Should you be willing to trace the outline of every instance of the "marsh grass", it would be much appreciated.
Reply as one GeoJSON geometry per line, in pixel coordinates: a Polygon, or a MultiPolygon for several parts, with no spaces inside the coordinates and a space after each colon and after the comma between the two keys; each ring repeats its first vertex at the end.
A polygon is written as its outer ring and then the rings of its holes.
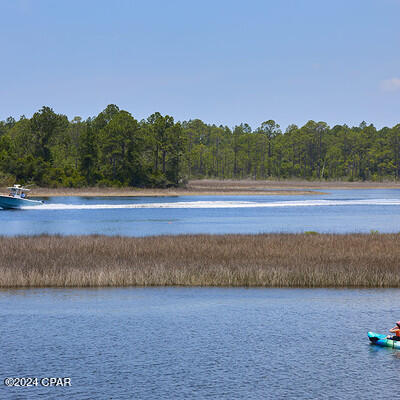
{"type": "Polygon", "coordinates": [[[70,236],[0,237],[0,287],[91,287],[114,286],[229,286],[276,287],[400,287],[400,235],[394,234],[365,235],[361,234],[338,235],[320,234],[316,235],[298,234],[262,234],[258,235],[192,235],[137,238],[96,236],[70,236]]]}
{"type": "Polygon", "coordinates": [[[244,179],[236,180],[228,179],[224,180],[208,179],[190,180],[187,187],[194,190],[203,189],[259,189],[326,189],[348,189],[387,188],[399,188],[400,186],[399,182],[393,181],[383,181],[379,182],[365,181],[354,181],[354,182],[335,180],[330,181],[322,180],[316,180],[314,181],[298,179],[268,180],[260,180],[244,179]]]}

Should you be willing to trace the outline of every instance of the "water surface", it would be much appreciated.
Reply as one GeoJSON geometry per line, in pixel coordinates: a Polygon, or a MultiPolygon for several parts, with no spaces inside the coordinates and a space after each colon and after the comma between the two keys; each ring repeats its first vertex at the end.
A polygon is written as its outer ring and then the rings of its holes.
{"type": "Polygon", "coordinates": [[[311,230],[319,232],[343,233],[350,232],[369,232],[374,229],[383,232],[400,232],[400,189],[360,189],[356,190],[330,190],[327,195],[252,196],[217,196],[145,197],[54,197],[45,199],[46,205],[19,210],[0,210],[0,234],[5,235],[40,234],[44,233],[68,235],[73,234],[94,234],[140,236],[165,234],[210,233],[220,234],[227,233],[298,232],[311,230]]]}
{"type": "Polygon", "coordinates": [[[368,329],[384,333],[400,318],[397,302],[400,290],[268,289],[171,288],[144,289],[137,288],[78,290],[72,289],[0,290],[0,337],[2,352],[0,359],[0,378],[16,376],[66,376],[72,378],[72,388],[7,388],[0,384],[0,398],[145,399],[266,399],[290,398],[297,399],[372,399],[397,398],[400,351],[371,346],[366,335],[368,329]]]}

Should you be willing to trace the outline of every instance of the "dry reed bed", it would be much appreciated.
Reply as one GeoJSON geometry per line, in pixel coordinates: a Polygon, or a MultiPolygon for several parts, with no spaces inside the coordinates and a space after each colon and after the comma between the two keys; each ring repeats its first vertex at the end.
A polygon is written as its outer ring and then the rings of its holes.
{"type": "Polygon", "coordinates": [[[285,190],[302,189],[306,190],[331,189],[367,189],[371,188],[378,189],[400,188],[400,183],[397,181],[384,181],[380,182],[366,181],[355,182],[339,181],[327,181],[323,180],[311,181],[296,179],[270,180],[257,180],[247,179],[235,180],[229,179],[225,180],[207,179],[202,179],[189,181],[187,188],[193,190],[207,189],[220,190],[231,188],[238,190],[241,189],[257,189],[272,190],[276,189],[285,190]]]}
{"type": "MultiPolygon", "coordinates": [[[[219,187],[214,185],[210,186],[201,186],[197,187],[189,185],[185,188],[146,189],[142,188],[99,188],[95,187],[79,188],[34,188],[30,196],[32,197],[76,196],[95,197],[121,197],[125,196],[136,197],[156,197],[179,196],[197,196],[220,195],[267,195],[310,195],[327,194],[323,192],[309,189],[308,190],[294,189],[276,189],[254,186],[242,186],[238,185],[224,186],[219,187]]],[[[0,188],[0,193],[7,193],[7,188],[0,188]]]]}
{"type": "Polygon", "coordinates": [[[174,285],[199,286],[305,287],[400,287],[400,235],[390,234],[309,235],[305,234],[262,234],[258,235],[192,235],[137,238],[97,236],[72,236],[0,237],[0,287],[90,287],[113,286],[165,286],[174,285]]]}

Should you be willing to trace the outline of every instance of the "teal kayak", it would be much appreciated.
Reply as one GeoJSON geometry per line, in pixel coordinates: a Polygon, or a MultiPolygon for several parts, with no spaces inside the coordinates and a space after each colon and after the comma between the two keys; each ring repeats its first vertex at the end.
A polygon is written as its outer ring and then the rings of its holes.
{"type": "Polygon", "coordinates": [[[384,347],[388,347],[396,349],[400,349],[400,341],[395,341],[390,339],[386,339],[386,335],[376,333],[372,332],[368,332],[368,336],[372,344],[384,347]]]}

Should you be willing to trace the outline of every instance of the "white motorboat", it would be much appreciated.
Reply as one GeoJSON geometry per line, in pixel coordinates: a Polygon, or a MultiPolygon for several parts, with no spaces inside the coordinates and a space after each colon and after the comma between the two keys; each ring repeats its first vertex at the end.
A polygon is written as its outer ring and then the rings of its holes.
{"type": "Polygon", "coordinates": [[[27,198],[28,194],[31,190],[16,184],[12,187],[8,187],[9,193],[8,195],[0,195],[0,207],[4,209],[17,209],[21,208],[25,206],[31,206],[42,205],[44,201],[32,200],[27,198]]]}

